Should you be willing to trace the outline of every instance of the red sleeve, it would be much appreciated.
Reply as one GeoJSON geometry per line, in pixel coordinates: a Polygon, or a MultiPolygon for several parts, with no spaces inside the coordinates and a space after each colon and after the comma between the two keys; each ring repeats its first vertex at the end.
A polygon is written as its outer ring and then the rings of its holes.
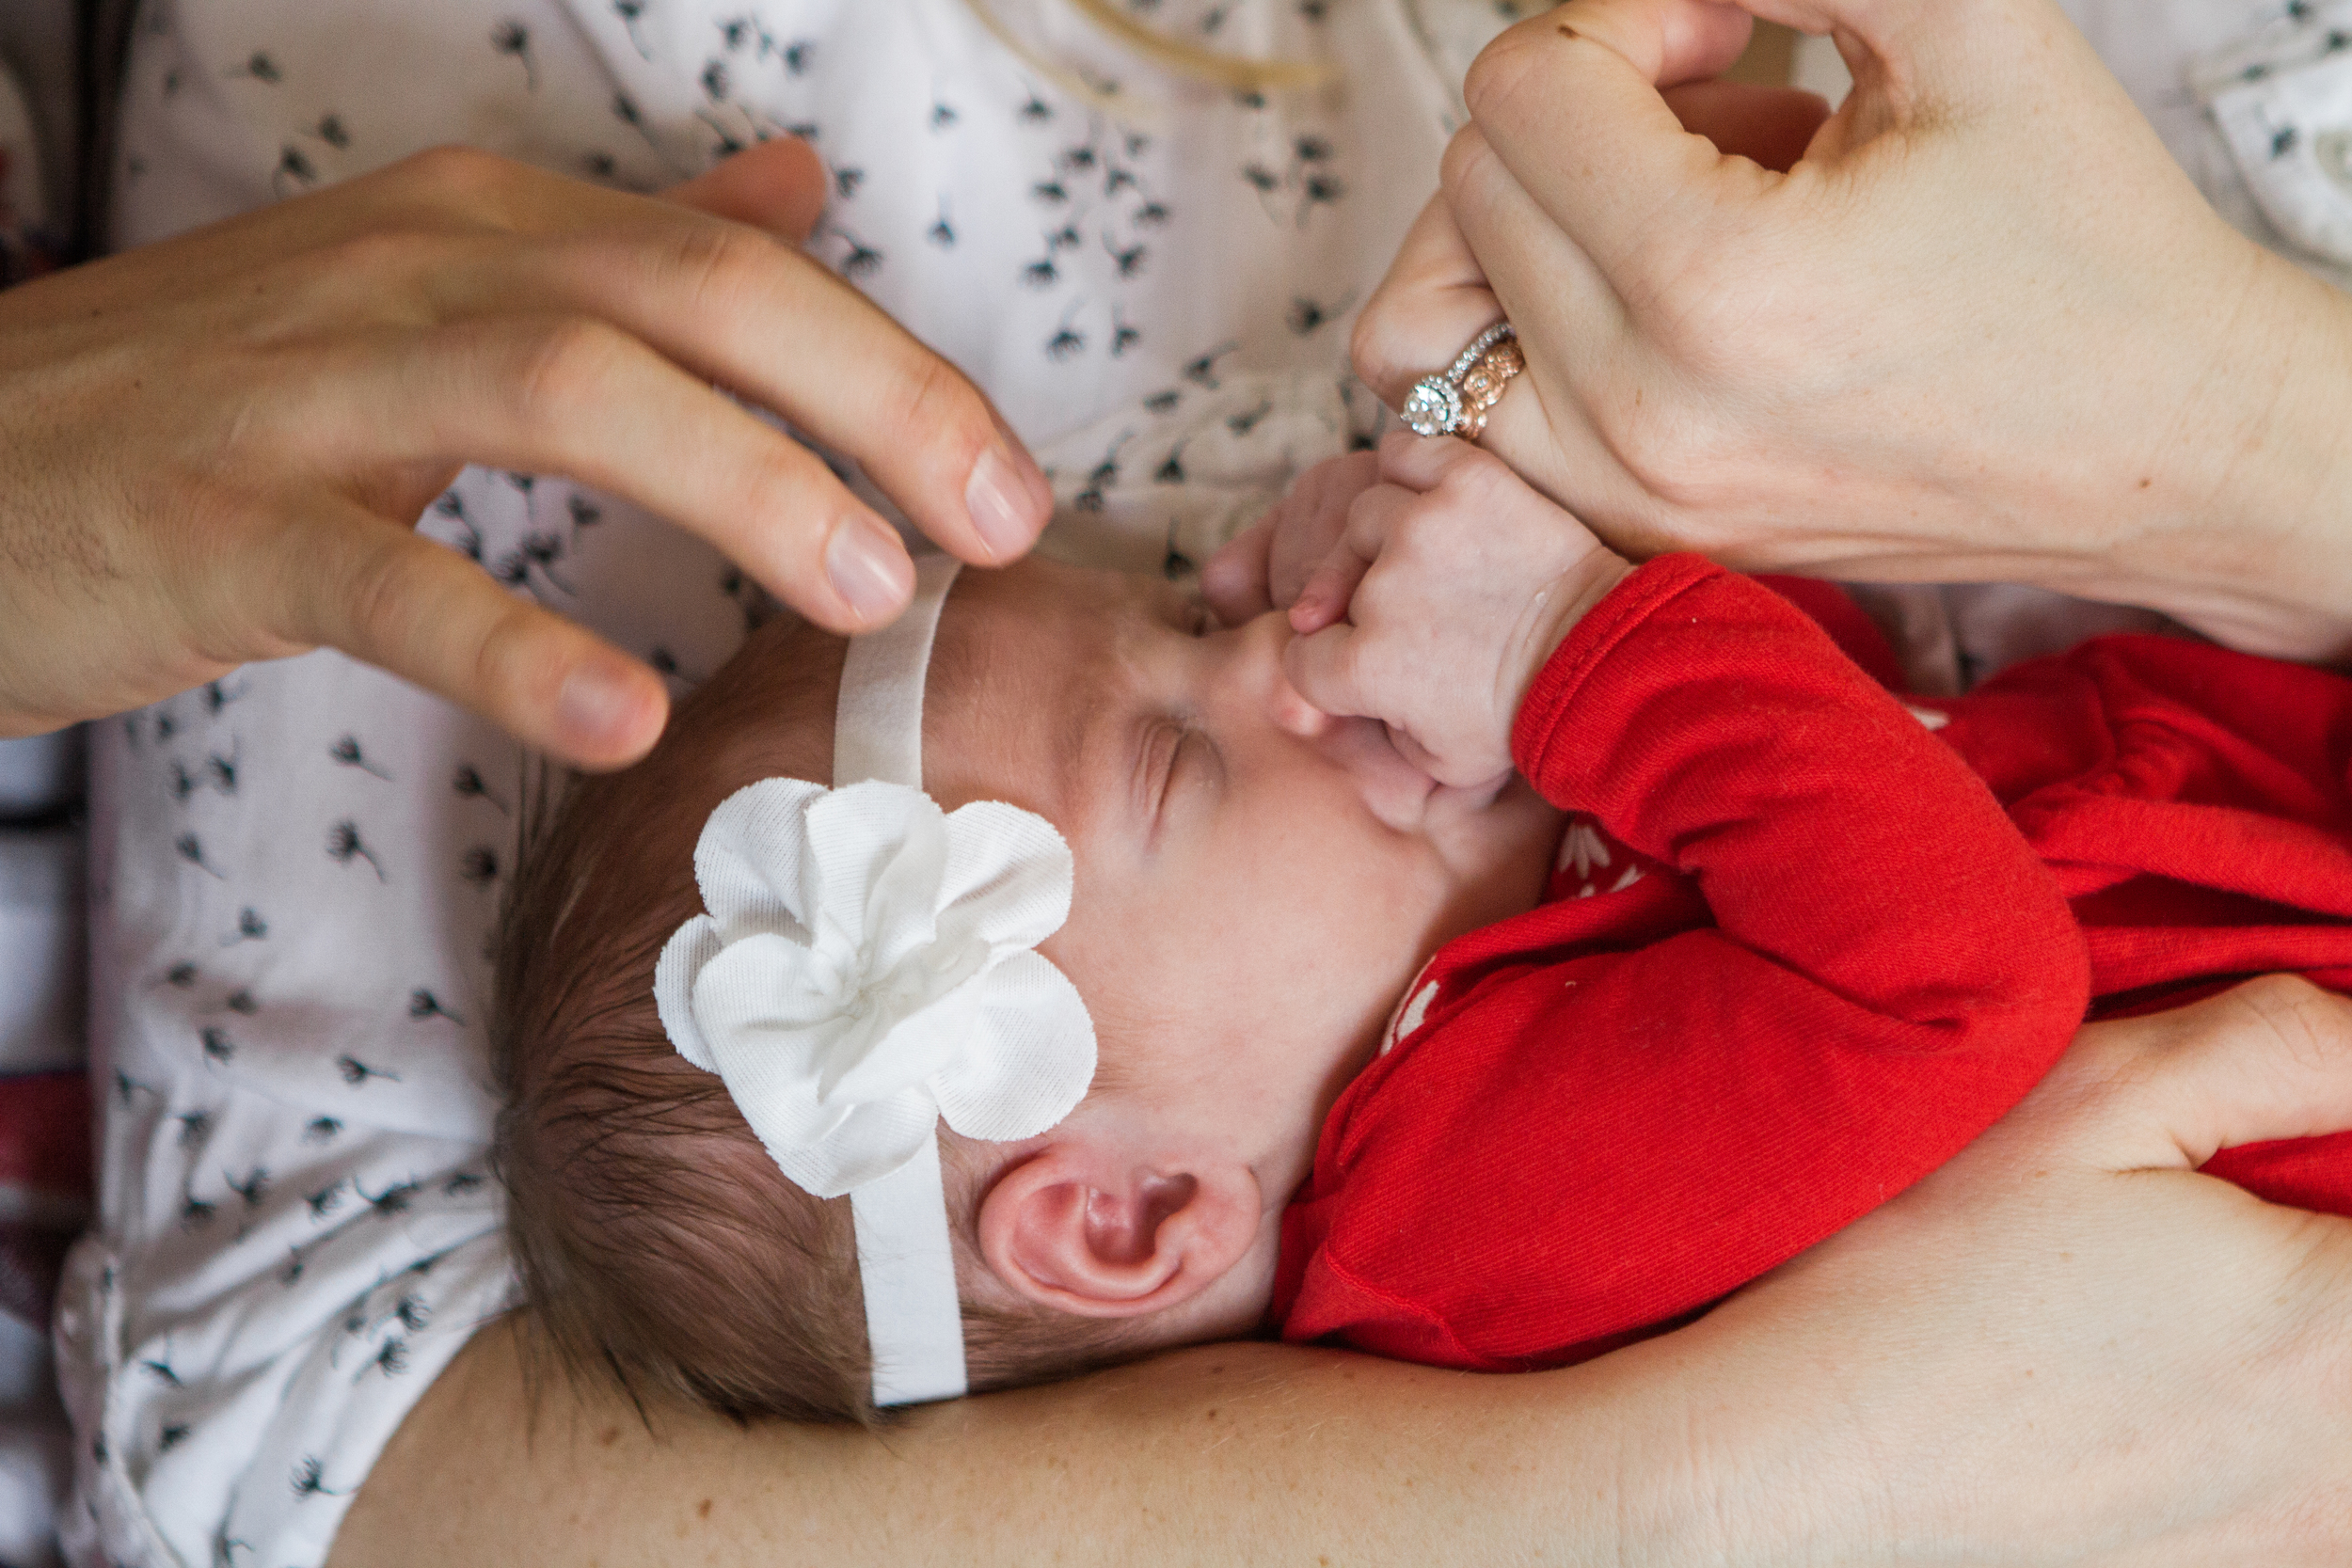
{"type": "Polygon", "coordinates": [[[2055,882],[1981,782],[1788,604],[1754,584],[1686,555],[1646,564],[1578,625],[1534,682],[1514,732],[1519,768],[1555,803],[1591,813],[1621,842],[1683,873],[1706,900],[1674,933],[1627,934],[1668,905],[1657,901],[1611,937],[1591,899],[1553,905],[1454,943],[1432,966],[1448,974],[1420,1030],[1358,1077],[1327,1120],[1310,1183],[1289,1215],[1277,1304],[1290,1338],[1340,1337],[1367,1348],[1439,1363],[1501,1370],[1562,1362],[1711,1301],[1875,1207],[1952,1155],[2046,1072],[2084,1016],[2088,985],[2084,943],[2055,882]]]}

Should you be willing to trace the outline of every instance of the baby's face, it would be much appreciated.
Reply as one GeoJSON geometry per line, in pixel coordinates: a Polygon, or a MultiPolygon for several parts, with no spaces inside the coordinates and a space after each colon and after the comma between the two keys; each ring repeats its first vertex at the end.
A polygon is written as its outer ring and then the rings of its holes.
{"type": "Polygon", "coordinates": [[[1321,1118],[1340,1088],[1369,1058],[1404,987],[1444,940],[1534,907],[1558,825],[1556,814],[1518,779],[1476,792],[1442,787],[1403,759],[1376,721],[1325,717],[1296,695],[1282,673],[1289,627],[1279,614],[1223,629],[1164,583],[1032,561],[1005,571],[962,573],[942,620],[942,666],[965,672],[926,714],[925,786],[946,805],[996,798],[1041,813],[1070,839],[1077,864],[1072,919],[1045,949],[1087,998],[1104,1044],[1105,1090],[1248,1161],[1271,1196],[1284,1196],[1304,1177],[1321,1118]]]}

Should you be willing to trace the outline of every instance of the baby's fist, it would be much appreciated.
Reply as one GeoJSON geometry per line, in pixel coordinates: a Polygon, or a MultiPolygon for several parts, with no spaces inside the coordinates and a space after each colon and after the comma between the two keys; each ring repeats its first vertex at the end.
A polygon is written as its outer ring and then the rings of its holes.
{"type": "Polygon", "coordinates": [[[1324,560],[1345,530],[1349,507],[1356,498],[1377,482],[1378,458],[1369,451],[1326,459],[1306,470],[1271,511],[1213,555],[1201,569],[1201,586],[1209,606],[1227,626],[1238,626],[1261,614],[1292,606],[1313,569],[1324,560]]]}
{"type": "Polygon", "coordinates": [[[1286,654],[1289,677],[1306,700],[1328,713],[1383,720],[1405,754],[1443,784],[1472,786],[1491,782],[1511,769],[1510,732],[1528,687],[1575,623],[1632,569],[1569,514],[1521,480],[1496,457],[1460,440],[1397,435],[1378,449],[1378,483],[1354,498],[1340,539],[1308,578],[1290,611],[1295,639],[1286,654]]]}

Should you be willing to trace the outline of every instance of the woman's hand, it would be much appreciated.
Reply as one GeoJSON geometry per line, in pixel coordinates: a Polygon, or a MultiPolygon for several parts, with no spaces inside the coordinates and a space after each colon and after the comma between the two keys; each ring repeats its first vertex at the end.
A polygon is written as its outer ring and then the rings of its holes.
{"type": "Polygon", "coordinates": [[[667,711],[656,674],[580,627],[501,590],[475,564],[412,531],[415,520],[466,463],[559,473],[633,500],[704,536],[813,620],[845,632],[887,622],[910,594],[913,569],[893,530],[848,492],[815,455],[750,414],[714,382],[858,460],[926,533],[966,561],[1000,562],[1024,553],[1047,517],[1051,494],[1033,462],[966,380],[794,245],[822,204],[822,168],[801,144],[779,141],[742,153],[660,200],[611,192],[467,150],[437,150],[326,191],[0,294],[0,735],[32,732],[153,701],[245,662],[334,645],[486,715],[527,741],[587,767],[619,767],[651,747],[667,711]]]}
{"type": "Polygon", "coordinates": [[[1740,1561],[2200,1564],[2276,1568],[2352,1560],[2352,1224],[2267,1205],[2194,1169],[2220,1148],[2352,1128],[2352,1004],[2296,979],[2271,976],[2174,1012],[2087,1027],[2049,1080],[1949,1166],[1678,1334],[1646,1348],[1696,1375],[1692,1465],[1702,1480],[1715,1455],[1741,1466],[1740,1497],[1771,1500],[1751,1523],[1763,1539],[1808,1541],[1806,1549],[1740,1561]]]}
{"type": "Polygon", "coordinates": [[[2208,208],[2113,77],[2047,0],[1741,0],[1755,13],[1835,38],[1857,85],[1786,173],[1774,171],[1805,125],[1788,99],[1760,105],[1704,86],[1745,42],[1747,16],[1704,0],[1576,0],[1506,32],[1479,58],[1465,87],[1474,120],[1448,151],[1442,184],[1356,329],[1357,368],[1391,403],[1502,313],[1516,322],[1529,372],[1493,411],[1484,442],[1628,554],[1696,547],[1732,565],[1877,578],[2017,580],[2155,607],[2250,651],[2330,658],[2352,646],[2352,302],[2233,231],[2208,208]]]}
{"type": "Polygon", "coordinates": [[[1041,1561],[1485,1564],[1518,1557],[1652,1568],[1941,1563],[2294,1568],[2352,1560],[2352,1225],[2268,1207],[2190,1167],[2221,1144],[2352,1125],[2352,1003],[2274,978],[2170,1015],[2087,1028],[2072,1056],[2010,1117],[1942,1172],[1683,1330],[1559,1372],[1484,1377],[1263,1343],[1202,1347],[1065,1385],[927,1406],[890,1432],[752,1424],[531,1373],[531,1329],[509,1322],[485,1329],[413,1409],[369,1477],[334,1542],[333,1568],[698,1561],[720,1565],[882,1560],[968,1568],[1041,1561]]]}

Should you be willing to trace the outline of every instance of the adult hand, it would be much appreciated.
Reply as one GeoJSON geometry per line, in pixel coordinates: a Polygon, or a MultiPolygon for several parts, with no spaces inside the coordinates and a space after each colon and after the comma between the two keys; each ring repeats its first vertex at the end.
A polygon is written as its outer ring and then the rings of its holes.
{"type": "Polygon", "coordinates": [[[1695,547],[1732,565],[1874,578],[2020,580],[2160,609],[2250,651],[2328,658],[2352,651],[2352,302],[2230,230],[2204,203],[2126,95],[2049,0],[1741,0],[1756,14],[1834,36],[1856,87],[1785,172],[1773,170],[1804,123],[1786,98],[1766,105],[1700,84],[1728,65],[1746,37],[1746,16],[1701,0],[1577,0],[1505,32],[1477,61],[1465,85],[1473,120],[1448,150],[1441,189],[1359,322],[1357,368],[1391,402],[1502,313],[1516,322],[1529,371],[1493,411],[1484,442],[1629,555],[1695,547]]]}
{"type": "Polygon", "coordinates": [[[1632,569],[1571,515],[1523,482],[1497,458],[1457,439],[1394,434],[1377,451],[1377,483],[1344,505],[1344,528],[1288,608],[1295,637],[1283,651],[1287,674],[1301,696],[1327,714],[1379,719],[1407,760],[1443,784],[1470,788],[1496,781],[1512,770],[1511,732],[1528,689],[1570,628],[1632,569]]]}
{"type": "Polygon", "coordinates": [[[2294,978],[2269,977],[2174,1012],[2087,1027],[2051,1077],[1958,1160],[1667,1341],[1715,1378],[1692,1418],[1708,1451],[1764,1459],[1740,1476],[1741,1497],[1771,1498],[1757,1528],[1816,1544],[1810,1553],[1743,1560],[2292,1565],[2352,1560],[2352,1224],[2265,1204],[2196,1168],[2220,1148],[2352,1128],[2352,1004],[2294,978]]]}
{"type": "Polygon", "coordinates": [[[0,734],[28,733],[152,701],[245,662],[333,645],[481,712],[529,742],[586,767],[619,767],[651,747],[667,711],[660,677],[583,629],[501,590],[476,565],[412,531],[417,517],[466,463],[561,474],[636,501],[715,543],[765,586],[819,623],[844,632],[886,623],[908,599],[913,569],[894,531],[804,449],[745,411],[716,382],[860,461],[924,531],[965,561],[1004,562],[1026,550],[1051,507],[1044,478],[977,389],[794,245],[822,205],[822,169],[803,145],[780,140],[742,153],[660,200],[608,191],[467,150],[439,150],[319,193],[0,294],[0,734]]]}

